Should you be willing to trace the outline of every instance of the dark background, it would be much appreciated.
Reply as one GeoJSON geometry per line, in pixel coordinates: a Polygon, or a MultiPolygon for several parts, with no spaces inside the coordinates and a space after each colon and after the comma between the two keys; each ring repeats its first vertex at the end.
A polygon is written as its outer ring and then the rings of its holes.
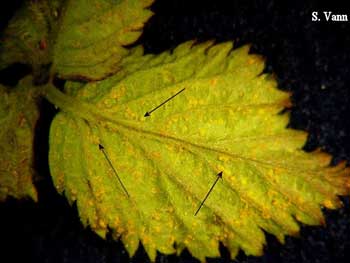
{"type": "MultiPolygon", "coordinates": [[[[151,7],[156,15],[146,24],[143,36],[137,43],[145,45],[146,52],[156,53],[176,47],[181,42],[192,39],[202,40],[215,39],[219,42],[233,39],[237,46],[252,42],[252,52],[264,55],[267,60],[266,72],[276,72],[280,88],[292,91],[293,107],[291,117],[291,127],[308,131],[310,135],[305,149],[309,151],[319,147],[334,156],[333,164],[343,160],[350,161],[350,130],[346,125],[350,115],[350,71],[350,22],[311,22],[312,11],[330,11],[347,14],[350,20],[350,9],[337,6],[335,1],[331,1],[324,5],[319,1],[210,1],[159,0],[151,7]]],[[[29,200],[10,200],[0,204],[0,240],[4,245],[0,245],[0,262],[102,262],[149,262],[142,247],[138,251],[134,258],[129,258],[121,243],[110,240],[104,241],[88,229],[84,229],[78,218],[76,207],[70,207],[64,197],[58,195],[54,190],[48,170],[47,156],[48,148],[48,128],[56,110],[47,102],[41,101],[42,114],[36,129],[35,152],[36,185],[39,192],[39,202],[35,203],[29,200]]],[[[350,256],[350,209],[349,198],[343,198],[345,207],[337,211],[325,211],[327,223],[326,227],[302,227],[300,237],[295,238],[287,237],[285,245],[281,245],[274,237],[268,235],[268,242],[264,256],[258,258],[245,256],[242,251],[234,262],[345,262],[346,256],[350,256]]],[[[29,71],[25,67],[17,66],[0,72],[0,83],[11,84],[29,71]]],[[[2,29],[22,1],[12,0],[9,7],[1,6],[0,27],[2,29]]],[[[159,255],[156,262],[198,262],[185,251],[180,257],[159,255]]],[[[227,250],[221,248],[222,255],[221,259],[211,259],[207,262],[229,262],[227,250]]]]}

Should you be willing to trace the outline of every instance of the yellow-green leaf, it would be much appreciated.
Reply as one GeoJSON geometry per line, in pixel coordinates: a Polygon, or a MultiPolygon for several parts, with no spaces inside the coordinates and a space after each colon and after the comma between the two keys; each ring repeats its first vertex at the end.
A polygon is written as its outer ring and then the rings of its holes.
{"type": "Polygon", "coordinates": [[[143,25],[153,13],[147,9],[154,0],[94,0],[88,2],[84,0],[67,0],[65,5],[60,15],[61,19],[56,44],[54,48],[54,65],[60,76],[64,78],[97,79],[101,79],[120,70],[119,64],[123,57],[128,56],[129,50],[123,46],[131,44],[136,41],[142,32],[143,25]]]}
{"type": "Polygon", "coordinates": [[[280,112],[289,105],[289,94],[277,89],[275,79],[270,75],[262,73],[264,62],[258,55],[248,55],[248,46],[233,50],[231,42],[218,45],[210,43],[196,45],[189,41],[169,53],[147,57],[140,68],[131,63],[129,74],[118,75],[100,82],[91,83],[79,89],[74,97],[65,95],[51,87],[47,87],[47,98],[61,108],[61,112],[55,118],[51,126],[49,162],[53,180],[59,192],[64,192],[70,202],[76,201],[82,221],[104,237],[109,227],[117,238],[119,236],[132,256],[141,240],[151,260],[155,259],[156,251],[164,253],[179,253],[185,246],[196,257],[202,261],[207,257],[219,257],[219,241],[227,246],[233,258],[241,248],[249,255],[261,255],[265,241],[263,230],[273,234],[283,243],[285,235],[295,235],[299,230],[299,222],[312,225],[322,224],[324,220],[320,207],[335,208],[341,205],[337,195],[349,194],[349,170],[342,165],[329,167],[330,156],[321,152],[307,153],[302,150],[307,136],[305,132],[287,129],[289,116],[280,112]],[[223,178],[218,182],[198,214],[193,215],[219,173],[223,171],[223,178]],[[184,88],[186,89],[145,118],[144,115],[184,88]],[[118,179],[116,172],[129,194],[129,199],[118,179]]]}
{"type": "Polygon", "coordinates": [[[32,87],[32,77],[27,77],[19,82],[18,86],[14,89],[8,89],[0,85],[0,124],[1,128],[0,133],[0,201],[5,200],[9,195],[16,198],[29,197],[37,200],[37,193],[32,181],[33,175],[33,146],[35,125],[39,115],[39,113],[36,102],[37,93],[37,89],[32,87]]]}

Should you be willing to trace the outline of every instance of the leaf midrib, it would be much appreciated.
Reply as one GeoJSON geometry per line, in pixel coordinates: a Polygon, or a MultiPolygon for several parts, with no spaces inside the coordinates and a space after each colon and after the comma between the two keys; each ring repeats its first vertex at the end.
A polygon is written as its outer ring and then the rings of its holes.
{"type": "MultiPolygon", "coordinates": [[[[124,120],[118,120],[108,114],[103,112],[87,103],[79,101],[75,98],[66,95],[51,86],[46,86],[46,96],[53,104],[58,105],[61,109],[74,115],[77,115],[87,121],[91,125],[96,127],[103,126],[108,127],[113,130],[117,127],[125,130],[143,134],[152,137],[160,138],[164,142],[187,145],[196,148],[225,155],[239,160],[251,162],[270,167],[284,169],[291,172],[297,172],[301,174],[314,175],[314,180],[321,172],[317,169],[306,171],[291,165],[287,167],[285,165],[278,163],[267,162],[230,153],[225,151],[191,142],[172,136],[151,131],[138,127],[134,124],[124,120]],[[107,124],[109,123],[113,126],[107,124]]],[[[310,179],[306,176],[302,177],[309,183],[314,186],[310,179]]],[[[320,178],[331,183],[331,180],[326,177],[320,178]]]]}

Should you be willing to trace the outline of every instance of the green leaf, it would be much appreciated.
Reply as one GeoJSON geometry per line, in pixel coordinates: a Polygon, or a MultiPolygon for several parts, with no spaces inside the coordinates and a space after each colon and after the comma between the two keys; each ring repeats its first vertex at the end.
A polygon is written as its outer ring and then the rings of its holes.
{"type": "Polygon", "coordinates": [[[7,89],[0,84],[0,124],[1,128],[0,133],[0,201],[5,200],[9,195],[16,198],[29,197],[37,201],[37,193],[32,181],[34,172],[33,169],[33,146],[35,125],[39,116],[39,112],[37,107],[36,100],[39,91],[32,86],[32,77],[27,77],[19,82],[18,86],[14,89],[7,89]]]}
{"type": "Polygon", "coordinates": [[[125,46],[134,43],[140,35],[144,24],[153,13],[146,8],[152,4],[153,0],[95,0],[91,1],[79,0],[70,0],[54,1],[44,0],[42,1],[28,1],[16,14],[5,31],[0,46],[0,69],[17,62],[31,65],[35,69],[39,69],[44,65],[53,64],[52,74],[58,73],[59,77],[67,79],[74,79],[93,80],[102,79],[120,70],[118,63],[131,52],[125,46]]]}
{"type": "Polygon", "coordinates": [[[142,67],[130,66],[129,74],[117,75],[103,81],[90,83],[78,90],[74,97],[66,95],[51,87],[47,87],[47,98],[62,109],[51,125],[49,162],[54,183],[58,191],[65,194],[70,202],[76,201],[82,222],[104,237],[109,227],[116,238],[120,237],[132,256],[141,241],[151,259],[155,259],[156,251],[164,253],[180,253],[185,246],[196,257],[202,261],[207,257],[219,257],[219,241],[227,246],[233,259],[241,248],[249,255],[261,255],[266,241],[263,230],[273,234],[283,243],[285,235],[296,235],[299,230],[299,222],[312,225],[325,223],[320,207],[335,208],[341,205],[337,195],[349,194],[349,169],[342,164],[335,167],[329,167],[330,156],[319,151],[309,154],[302,150],[307,133],[286,128],[289,118],[288,114],[281,114],[284,108],[290,106],[288,93],[278,90],[275,79],[270,75],[262,73],[264,62],[258,55],[248,55],[248,46],[233,50],[231,42],[218,45],[207,43],[198,45],[188,42],[181,45],[171,53],[165,53],[142,60],[142,67]],[[194,213],[220,171],[224,176],[217,184],[196,217],[194,213]],[[146,117],[146,113],[184,88],[183,92],[146,117]],[[125,193],[116,173],[129,193],[130,199],[125,193]]]}
{"type": "MultiPolygon", "coordinates": [[[[115,82],[117,82],[123,78],[127,75],[133,72],[138,70],[149,63],[149,61],[153,59],[155,55],[143,55],[144,51],[143,52],[143,47],[139,46],[130,49],[129,55],[123,59],[120,63],[120,71],[116,74],[106,79],[104,87],[105,89],[109,89],[113,86],[115,82]]],[[[86,93],[86,88],[90,89],[89,90],[89,96],[98,96],[102,92],[95,89],[95,85],[92,83],[87,87],[85,82],[77,81],[67,81],[64,87],[65,93],[71,96],[77,96],[80,89],[85,87],[84,91],[82,91],[86,93]]]]}
{"type": "Polygon", "coordinates": [[[54,52],[54,65],[62,78],[77,79],[101,79],[116,72],[120,69],[118,65],[123,57],[127,56],[129,52],[124,46],[131,44],[136,41],[142,32],[143,25],[151,16],[152,12],[146,9],[154,0],[93,0],[88,3],[84,0],[68,1],[61,14],[62,20],[58,34],[57,41],[54,52]]]}

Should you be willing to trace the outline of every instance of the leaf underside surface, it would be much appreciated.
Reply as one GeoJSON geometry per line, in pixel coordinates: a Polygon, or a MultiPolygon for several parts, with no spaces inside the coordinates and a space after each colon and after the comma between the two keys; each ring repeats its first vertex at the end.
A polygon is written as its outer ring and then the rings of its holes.
{"type": "Polygon", "coordinates": [[[264,230],[274,235],[283,243],[285,235],[296,235],[299,230],[298,221],[310,225],[322,224],[324,220],[320,207],[336,208],[342,205],[337,196],[348,194],[349,186],[348,169],[342,164],[329,168],[330,156],[319,151],[307,153],[302,150],[307,133],[286,128],[290,117],[280,112],[290,105],[289,94],[276,88],[277,84],[273,76],[261,73],[264,67],[263,59],[256,55],[249,55],[247,45],[232,51],[232,42],[215,45],[210,42],[196,45],[191,41],[178,46],[172,53],[166,52],[157,56],[147,55],[138,61],[132,56],[125,61],[128,74],[122,72],[106,80],[87,84],[68,96],[52,89],[47,97],[62,109],[55,118],[50,129],[50,167],[54,183],[60,193],[64,193],[71,202],[76,201],[81,220],[104,237],[109,227],[116,238],[120,237],[130,254],[134,255],[140,240],[151,259],[155,261],[156,251],[164,253],[179,253],[186,247],[196,257],[202,261],[207,257],[219,257],[219,242],[224,243],[233,259],[241,248],[247,255],[261,255],[265,241],[264,230]],[[196,216],[193,215],[220,171],[223,175],[196,216]],[[184,88],[183,92],[145,118],[144,114],[184,88]],[[116,175],[115,170],[130,194],[128,199],[116,175]],[[99,145],[104,147],[104,154],[99,145]]]}
{"type": "Polygon", "coordinates": [[[32,87],[32,77],[27,77],[19,82],[18,86],[14,89],[8,89],[0,84],[0,174],[0,201],[4,201],[7,197],[11,196],[17,198],[29,197],[37,201],[37,193],[33,183],[33,146],[35,125],[39,115],[36,100],[36,89],[32,87]]]}

